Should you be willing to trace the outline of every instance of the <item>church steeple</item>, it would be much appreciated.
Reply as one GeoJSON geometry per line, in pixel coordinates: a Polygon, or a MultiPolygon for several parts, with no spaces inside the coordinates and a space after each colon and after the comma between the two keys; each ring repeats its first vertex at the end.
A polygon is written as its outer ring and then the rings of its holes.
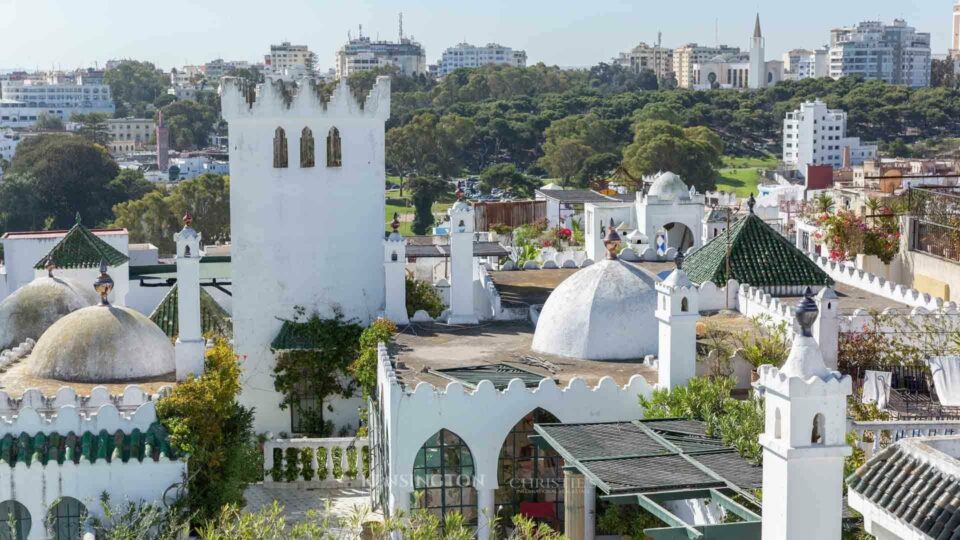
{"type": "Polygon", "coordinates": [[[756,38],[761,38],[762,36],[760,21],[759,17],[759,13],[757,13],[755,21],[755,27],[753,37],[756,38]]]}

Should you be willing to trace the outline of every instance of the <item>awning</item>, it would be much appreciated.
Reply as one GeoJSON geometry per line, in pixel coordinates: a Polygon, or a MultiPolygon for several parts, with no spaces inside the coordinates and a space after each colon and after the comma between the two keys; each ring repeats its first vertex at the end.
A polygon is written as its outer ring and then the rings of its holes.
{"type": "Polygon", "coordinates": [[[707,436],[703,422],[683,419],[668,419],[605,423],[573,424],[536,424],[533,438],[538,445],[553,448],[565,461],[565,468],[575,470],[591,481],[602,493],[601,497],[621,504],[636,503],[669,525],[665,528],[649,529],[644,532],[655,539],[719,538],[760,539],[761,525],[760,517],[735,499],[747,502],[759,509],[759,503],[749,490],[762,487],[762,468],[743,459],[734,449],[716,438],[707,436]],[[663,504],[670,500],[709,499],[740,519],[732,523],[691,525],[672,514],[663,504]]]}

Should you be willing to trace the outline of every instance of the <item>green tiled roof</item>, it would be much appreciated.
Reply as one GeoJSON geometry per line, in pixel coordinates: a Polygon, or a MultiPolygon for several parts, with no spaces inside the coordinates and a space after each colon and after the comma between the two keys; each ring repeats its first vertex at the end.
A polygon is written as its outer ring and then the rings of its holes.
{"type": "MultiPolygon", "coordinates": [[[[218,304],[214,298],[201,287],[200,292],[201,330],[204,335],[211,333],[226,336],[232,335],[232,322],[229,315],[223,307],[218,304]]],[[[175,338],[179,335],[178,318],[178,286],[174,285],[149,317],[156,324],[171,338],[175,338]]]]}
{"type": "Polygon", "coordinates": [[[440,369],[433,370],[438,374],[446,378],[462,382],[469,386],[474,387],[484,380],[490,380],[498,390],[505,390],[513,378],[521,379],[527,388],[537,387],[544,378],[551,378],[516,366],[502,363],[497,364],[440,369]]]}
{"type": "Polygon", "coordinates": [[[729,279],[735,279],[740,283],[758,287],[783,286],[802,286],[833,285],[833,280],[802,252],[755,214],[751,213],[732,225],[729,233],[730,253],[730,276],[726,270],[727,233],[722,233],[687,257],[683,264],[683,268],[694,283],[710,281],[721,287],[729,279]]]}
{"type": "Polygon", "coordinates": [[[108,462],[158,460],[163,456],[174,460],[177,456],[170,446],[166,431],[159,423],[153,423],[145,433],[135,429],[130,433],[117,432],[112,434],[104,430],[98,433],[86,432],[80,435],[55,433],[30,435],[22,432],[18,437],[8,434],[0,440],[0,463],[5,463],[12,467],[18,463],[34,464],[38,462],[45,466],[52,460],[62,465],[67,460],[75,463],[104,461],[108,462]]]}
{"type": "Polygon", "coordinates": [[[277,335],[271,344],[271,349],[275,351],[286,350],[316,350],[321,347],[316,341],[315,332],[311,331],[310,327],[307,323],[294,321],[284,320],[281,328],[277,335]]]}
{"type": "Polygon", "coordinates": [[[67,233],[48,253],[35,264],[34,269],[44,269],[48,257],[52,256],[55,263],[58,268],[72,269],[77,268],[97,268],[101,260],[106,260],[110,266],[115,267],[128,261],[129,257],[125,255],[95,235],[82,225],[79,220],[67,233]]]}
{"type": "Polygon", "coordinates": [[[960,510],[957,506],[957,497],[960,492],[960,478],[942,470],[926,459],[920,459],[911,453],[903,444],[925,444],[918,440],[904,440],[885,448],[846,479],[848,488],[892,516],[909,524],[929,538],[956,538],[960,525],[960,510]]]}

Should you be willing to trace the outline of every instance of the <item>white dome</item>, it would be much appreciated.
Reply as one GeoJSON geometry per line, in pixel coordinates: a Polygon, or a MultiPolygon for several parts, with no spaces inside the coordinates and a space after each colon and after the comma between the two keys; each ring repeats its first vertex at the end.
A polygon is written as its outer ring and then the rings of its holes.
{"type": "Polygon", "coordinates": [[[51,325],[64,316],[79,309],[98,303],[98,297],[90,286],[83,286],[74,281],[58,277],[43,276],[35,279],[0,302],[0,350],[14,347],[24,342],[27,338],[38,339],[51,325]]]}
{"type": "Polygon", "coordinates": [[[540,314],[532,344],[533,351],[561,356],[592,360],[614,360],[637,359],[657,352],[658,340],[658,323],[654,316],[657,297],[654,276],[639,268],[620,260],[604,260],[580,270],[565,280],[551,293],[540,314]]]}
{"type": "Polygon", "coordinates": [[[689,188],[682,180],[679,176],[671,172],[664,172],[657,176],[650,188],[648,192],[648,196],[656,196],[663,200],[670,200],[689,199],[689,188]]]}
{"type": "Polygon", "coordinates": [[[96,305],[76,311],[60,319],[41,336],[28,360],[31,373],[35,376],[73,382],[98,383],[129,381],[168,374],[175,371],[175,358],[174,347],[163,331],[145,316],[129,308],[96,305]]]}

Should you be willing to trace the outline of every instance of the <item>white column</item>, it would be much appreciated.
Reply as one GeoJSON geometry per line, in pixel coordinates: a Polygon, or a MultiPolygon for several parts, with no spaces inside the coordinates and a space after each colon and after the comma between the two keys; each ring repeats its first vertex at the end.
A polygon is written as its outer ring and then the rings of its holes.
{"type": "Polygon", "coordinates": [[[834,370],[838,368],[839,330],[838,305],[839,300],[833,289],[825,286],[819,293],[816,298],[819,315],[813,329],[813,336],[819,346],[825,366],[829,369],[834,370]]]}
{"type": "Polygon", "coordinates": [[[494,531],[493,525],[496,517],[495,500],[495,489],[482,487],[477,489],[478,497],[478,517],[477,540],[490,540],[494,531]]]}
{"type": "Polygon", "coordinates": [[[456,232],[458,223],[451,223],[452,231],[450,236],[451,266],[450,293],[450,314],[448,320],[449,324],[475,324],[479,322],[474,310],[473,259],[473,232],[456,232]]]}
{"type": "Polygon", "coordinates": [[[385,259],[384,263],[385,281],[385,294],[384,317],[399,325],[405,325],[409,323],[406,305],[405,265],[406,261],[405,252],[405,240],[395,231],[385,243],[385,259]]]}
{"type": "Polygon", "coordinates": [[[594,540],[595,536],[596,522],[596,486],[589,480],[584,478],[583,486],[584,522],[584,540],[594,540]]]}
{"type": "Polygon", "coordinates": [[[202,334],[200,306],[200,235],[191,228],[188,220],[183,230],[175,235],[177,246],[176,266],[177,270],[178,334],[175,345],[176,375],[178,381],[185,380],[190,373],[199,376],[203,372],[205,344],[202,334]]]}

